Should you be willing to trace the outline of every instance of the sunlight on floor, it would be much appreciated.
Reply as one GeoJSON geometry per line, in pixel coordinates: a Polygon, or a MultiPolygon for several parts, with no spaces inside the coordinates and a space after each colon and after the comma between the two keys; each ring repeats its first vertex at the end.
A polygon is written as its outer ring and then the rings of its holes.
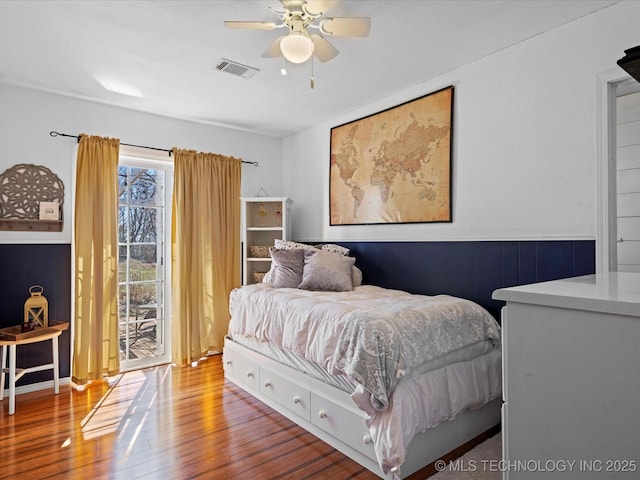
{"type": "Polygon", "coordinates": [[[135,442],[138,434],[157,398],[159,389],[166,380],[170,379],[171,365],[165,365],[150,369],[133,371],[122,374],[98,402],[81,423],[83,439],[86,440],[113,433],[117,433],[118,439],[123,440],[130,438],[130,448],[135,442]],[[136,431],[130,432],[129,424],[136,425],[136,431]],[[135,416],[143,418],[132,421],[135,416]]]}

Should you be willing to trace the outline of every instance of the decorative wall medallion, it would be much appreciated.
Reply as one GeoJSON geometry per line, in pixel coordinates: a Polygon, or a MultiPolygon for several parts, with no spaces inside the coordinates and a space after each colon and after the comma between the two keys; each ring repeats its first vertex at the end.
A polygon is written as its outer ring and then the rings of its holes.
{"type": "Polygon", "coordinates": [[[30,219],[35,220],[39,219],[40,202],[58,202],[61,208],[64,200],[64,185],[58,176],[46,167],[30,164],[18,164],[0,173],[0,218],[7,219],[30,219]]]}

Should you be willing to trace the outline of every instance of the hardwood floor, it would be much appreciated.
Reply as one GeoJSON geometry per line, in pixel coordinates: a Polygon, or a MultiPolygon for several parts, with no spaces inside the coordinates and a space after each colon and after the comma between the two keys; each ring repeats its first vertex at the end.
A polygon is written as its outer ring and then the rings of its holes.
{"type": "Polygon", "coordinates": [[[170,479],[327,479],[373,479],[377,477],[224,379],[220,356],[210,357],[196,368],[163,366],[124,374],[111,388],[105,383],[92,384],[83,393],[63,385],[58,396],[52,395],[52,389],[21,395],[16,398],[16,415],[8,416],[8,401],[3,401],[0,416],[0,478],[40,479],[47,478],[170,479]]]}
{"type": "MultiPolygon", "coordinates": [[[[16,414],[8,416],[8,399],[0,403],[0,479],[64,479],[68,478],[117,479],[251,479],[347,479],[372,480],[378,477],[224,379],[221,359],[219,355],[210,357],[194,368],[162,366],[123,374],[111,387],[105,383],[95,383],[80,393],[67,385],[60,387],[60,394],[55,396],[52,389],[20,395],[16,399],[16,414]]],[[[436,471],[432,469],[412,475],[411,479],[421,479],[436,471]]]]}

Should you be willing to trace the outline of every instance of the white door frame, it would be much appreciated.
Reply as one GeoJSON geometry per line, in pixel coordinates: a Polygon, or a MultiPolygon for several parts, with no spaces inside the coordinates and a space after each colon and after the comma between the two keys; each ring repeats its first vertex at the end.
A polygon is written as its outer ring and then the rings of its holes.
{"type": "Polygon", "coordinates": [[[164,353],[151,358],[131,359],[125,362],[121,361],[121,372],[165,364],[171,361],[171,324],[172,314],[171,291],[171,232],[172,218],[171,197],[173,190],[173,160],[165,153],[153,152],[142,147],[120,146],[120,158],[127,158],[126,166],[142,168],[161,169],[165,171],[165,209],[163,229],[165,233],[163,256],[164,260],[163,264],[165,269],[163,298],[164,306],[162,323],[164,342],[164,353]]]}
{"type": "Polygon", "coordinates": [[[615,205],[616,177],[615,171],[616,141],[615,116],[616,112],[616,84],[632,78],[619,67],[597,75],[597,113],[596,140],[597,144],[596,191],[596,272],[609,272],[613,264],[611,254],[615,239],[612,235],[615,231],[612,227],[612,222],[616,222],[616,218],[611,214],[615,205]]]}

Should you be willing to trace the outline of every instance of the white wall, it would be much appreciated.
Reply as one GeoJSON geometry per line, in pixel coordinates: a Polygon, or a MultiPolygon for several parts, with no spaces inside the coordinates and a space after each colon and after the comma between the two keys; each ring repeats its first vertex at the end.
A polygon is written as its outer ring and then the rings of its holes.
{"type": "Polygon", "coordinates": [[[242,172],[242,195],[254,196],[262,186],[270,195],[284,195],[281,175],[282,139],[230,129],[178,120],[66,97],[0,84],[0,173],[16,164],[23,163],[42,165],[53,171],[65,183],[64,218],[64,230],[60,233],[0,231],[0,243],[71,243],[70,226],[72,199],[73,163],[77,141],[71,138],[52,138],[48,133],[53,130],[74,135],[81,133],[120,138],[121,142],[169,149],[175,147],[223,154],[259,162],[259,167],[244,165],[242,172]]]}
{"type": "MultiPolygon", "coordinates": [[[[624,50],[640,44],[640,2],[626,1],[533,38],[439,77],[289,137],[284,142],[285,193],[294,199],[292,237],[297,240],[407,240],[594,239],[596,235],[596,145],[597,75],[618,67],[615,61],[623,56],[624,50]],[[329,141],[331,128],[448,86],[454,85],[453,194],[453,222],[445,224],[346,226],[329,227],[329,141]]],[[[430,51],[426,47],[424,57],[412,61],[428,61],[430,51]]]]}

